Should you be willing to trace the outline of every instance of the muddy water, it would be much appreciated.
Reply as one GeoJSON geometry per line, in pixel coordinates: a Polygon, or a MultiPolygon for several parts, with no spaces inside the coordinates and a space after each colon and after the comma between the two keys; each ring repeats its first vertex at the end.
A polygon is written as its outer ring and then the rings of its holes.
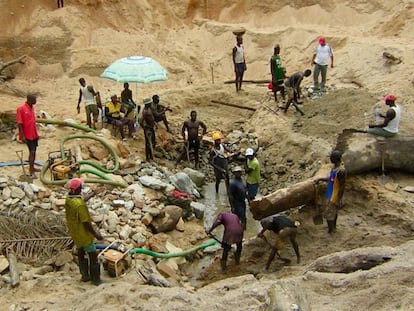
{"type": "MultiPolygon", "coordinates": [[[[188,265],[184,270],[191,285],[197,288],[226,277],[230,277],[234,274],[230,272],[223,274],[219,268],[218,259],[221,255],[220,245],[218,244],[209,250],[206,249],[206,255],[201,258],[200,259],[190,263],[188,265]]],[[[207,207],[204,214],[204,228],[209,229],[213,223],[217,215],[221,212],[226,211],[230,211],[230,207],[224,183],[220,184],[219,193],[215,194],[215,187],[214,183],[209,183],[203,187],[203,191],[204,198],[200,201],[207,207]]],[[[245,240],[255,237],[261,228],[259,221],[254,220],[249,210],[246,211],[247,222],[247,228],[244,234],[244,240],[245,240]]],[[[214,236],[221,240],[223,232],[223,226],[218,226],[213,232],[214,236]]],[[[240,271],[236,269],[234,276],[240,275],[240,271]]],[[[227,260],[231,266],[232,259],[227,260]]],[[[236,249],[234,245],[232,249],[236,249]]]]}
{"type": "MultiPolygon", "coordinates": [[[[214,183],[208,183],[203,189],[204,198],[202,202],[207,208],[204,214],[204,228],[210,228],[214,221],[217,215],[221,212],[226,211],[230,211],[230,207],[224,183],[220,184],[219,192],[218,195],[215,191],[215,187],[214,183]]],[[[252,215],[248,209],[246,213],[247,221],[247,228],[244,234],[244,238],[248,239],[257,235],[261,228],[260,223],[253,219],[252,215]]],[[[212,232],[214,235],[221,239],[222,234],[223,230],[222,226],[220,226],[212,232]]]]}

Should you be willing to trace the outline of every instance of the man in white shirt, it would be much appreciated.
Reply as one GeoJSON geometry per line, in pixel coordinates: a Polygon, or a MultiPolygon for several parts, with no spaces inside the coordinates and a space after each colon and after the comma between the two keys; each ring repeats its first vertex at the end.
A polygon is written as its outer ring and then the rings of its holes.
{"type": "Polygon", "coordinates": [[[88,127],[96,129],[96,124],[98,120],[99,112],[98,106],[95,97],[99,95],[99,92],[95,92],[92,86],[88,86],[84,78],[79,78],[79,82],[81,86],[79,92],[79,97],[77,107],[77,111],[79,115],[80,111],[80,104],[83,100],[85,105],[85,109],[88,127]]]}
{"type": "Polygon", "coordinates": [[[318,46],[315,49],[312,57],[311,64],[314,65],[314,70],[313,74],[314,84],[313,86],[314,90],[320,90],[324,92],[325,90],[327,70],[329,62],[332,69],[334,66],[334,62],[333,51],[331,47],[327,44],[324,37],[320,37],[318,46]],[[321,74],[321,83],[318,82],[319,78],[319,74],[321,74]]]}
{"type": "Polygon", "coordinates": [[[237,42],[232,52],[233,64],[234,64],[235,78],[236,92],[240,91],[243,79],[244,72],[247,70],[245,59],[244,52],[243,40],[241,36],[237,36],[237,42]]]}
{"type": "Polygon", "coordinates": [[[399,125],[401,116],[401,108],[395,104],[396,96],[389,94],[383,98],[385,105],[390,106],[385,115],[380,114],[380,117],[384,119],[383,123],[379,124],[370,124],[367,132],[371,134],[386,137],[390,137],[394,136],[398,133],[399,129],[399,125]]]}

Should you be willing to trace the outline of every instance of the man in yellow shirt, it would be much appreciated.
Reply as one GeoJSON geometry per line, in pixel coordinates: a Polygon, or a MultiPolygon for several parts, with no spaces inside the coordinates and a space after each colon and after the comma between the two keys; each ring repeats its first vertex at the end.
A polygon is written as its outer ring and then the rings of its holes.
{"type": "Polygon", "coordinates": [[[247,191],[247,198],[249,202],[255,199],[258,192],[260,179],[260,165],[258,160],[255,156],[255,151],[251,148],[247,148],[245,154],[246,158],[245,167],[245,171],[247,175],[246,177],[247,191]]]}
{"type": "Polygon", "coordinates": [[[98,192],[96,190],[85,197],[82,197],[81,193],[83,182],[81,178],[73,178],[66,185],[69,191],[69,193],[65,201],[65,211],[67,224],[69,233],[74,242],[78,252],[79,269],[82,276],[81,281],[86,282],[91,280],[93,284],[98,285],[101,283],[100,276],[100,266],[98,262],[94,238],[101,240],[103,239],[102,235],[92,227],[92,220],[85,202],[98,192]],[[85,253],[88,253],[89,261],[85,257],[85,253]]]}
{"type": "Polygon", "coordinates": [[[124,126],[127,125],[129,132],[129,137],[132,138],[134,137],[135,128],[134,125],[134,121],[126,117],[121,116],[121,112],[124,113],[122,105],[117,96],[118,95],[113,95],[110,102],[105,105],[105,114],[107,117],[109,125],[110,124],[117,127],[120,131],[122,139],[126,141],[124,130],[124,126]]]}

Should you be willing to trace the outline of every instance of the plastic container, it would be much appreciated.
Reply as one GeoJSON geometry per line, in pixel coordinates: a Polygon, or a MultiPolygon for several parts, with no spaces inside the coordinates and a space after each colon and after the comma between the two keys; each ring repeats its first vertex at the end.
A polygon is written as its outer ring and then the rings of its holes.
{"type": "Polygon", "coordinates": [[[381,122],[381,111],[380,107],[375,107],[374,111],[375,119],[376,124],[380,124],[381,122]]]}

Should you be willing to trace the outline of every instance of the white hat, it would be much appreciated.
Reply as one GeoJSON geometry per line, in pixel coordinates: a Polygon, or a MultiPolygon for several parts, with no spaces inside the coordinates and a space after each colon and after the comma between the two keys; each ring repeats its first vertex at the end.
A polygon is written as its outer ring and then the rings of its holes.
{"type": "Polygon", "coordinates": [[[144,105],[151,104],[153,102],[151,98],[148,97],[143,99],[143,103],[144,105]]]}
{"type": "Polygon", "coordinates": [[[238,172],[243,172],[244,171],[242,167],[241,166],[237,166],[233,168],[232,171],[233,173],[238,172]]]}
{"type": "Polygon", "coordinates": [[[254,154],[254,150],[251,148],[247,148],[245,152],[245,156],[253,156],[254,154]]]}

